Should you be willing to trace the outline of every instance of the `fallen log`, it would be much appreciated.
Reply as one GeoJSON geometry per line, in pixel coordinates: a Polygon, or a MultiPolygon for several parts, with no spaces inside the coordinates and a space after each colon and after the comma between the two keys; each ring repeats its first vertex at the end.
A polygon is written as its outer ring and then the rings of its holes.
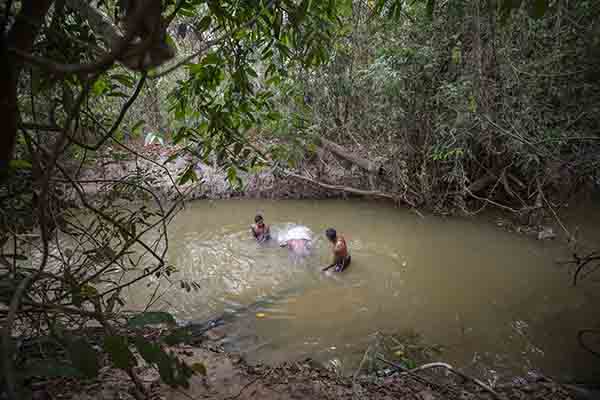
{"type": "Polygon", "coordinates": [[[326,189],[345,192],[365,196],[371,196],[389,199],[395,202],[403,201],[410,206],[415,213],[424,219],[424,216],[416,207],[412,202],[404,198],[401,198],[392,194],[380,191],[358,189],[350,187],[337,185],[333,185],[320,182],[308,177],[290,172],[285,173],[291,177],[305,181],[326,189]]]}
{"type": "Polygon", "coordinates": [[[384,175],[385,172],[383,168],[380,164],[361,157],[347,150],[343,147],[333,142],[323,138],[319,138],[319,143],[322,148],[329,151],[335,155],[339,157],[356,165],[362,169],[372,174],[380,175],[384,175]]]}
{"type": "Polygon", "coordinates": [[[486,188],[491,184],[499,178],[495,175],[490,173],[480,178],[479,178],[473,182],[468,186],[468,191],[476,193],[481,191],[486,188]]]}

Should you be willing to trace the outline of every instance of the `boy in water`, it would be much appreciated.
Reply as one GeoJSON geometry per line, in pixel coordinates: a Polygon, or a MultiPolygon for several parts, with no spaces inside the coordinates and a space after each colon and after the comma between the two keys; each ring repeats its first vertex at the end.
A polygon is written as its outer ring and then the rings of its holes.
{"type": "Polygon", "coordinates": [[[265,224],[262,215],[259,214],[255,216],[255,224],[251,225],[252,232],[256,240],[260,243],[264,242],[270,239],[270,230],[269,226],[265,224]]]}
{"type": "Polygon", "coordinates": [[[336,230],[332,228],[326,229],[326,235],[329,240],[333,246],[333,254],[334,256],[332,264],[322,269],[325,271],[335,266],[334,272],[339,272],[343,271],[351,262],[351,257],[348,252],[347,244],[343,236],[337,234],[336,230]]]}

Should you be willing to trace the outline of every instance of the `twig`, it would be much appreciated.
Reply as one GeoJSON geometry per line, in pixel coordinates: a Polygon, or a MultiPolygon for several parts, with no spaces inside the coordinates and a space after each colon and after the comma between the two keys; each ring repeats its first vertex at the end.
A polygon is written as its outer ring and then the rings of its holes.
{"type": "Polygon", "coordinates": [[[42,259],[36,272],[31,274],[21,281],[14,294],[11,299],[9,310],[5,323],[5,328],[2,335],[2,339],[4,372],[9,399],[16,399],[16,386],[12,362],[12,355],[10,344],[12,330],[21,299],[29,285],[38,278],[45,268],[48,260],[49,252],[49,246],[48,229],[46,221],[45,209],[49,187],[50,177],[56,165],[57,159],[64,150],[64,146],[68,133],[71,122],[87,95],[97,77],[97,75],[85,83],[84,87],[68,117],[62,132],[54,144],[53,150],[49,155],[49,159],[42,179],[40,192],[38,212],[40,221],[40,230],[43,247],[42,259]]]}
{"type": "Polygon", "coordinates": [[[3,356],[2,364],[3,362],[4,375],[8,398],[18,400],[14,372],[12,361],[13,357],[11,349],[12,329],[20,303],[21,298],[27,288],[31,282],[38,274],[31,274],[21,281],[12,298],[9,307],[8,315],[5,320],[5,325],[2,337],[3,356]]]}
{"type": "Polygon", "coordinates": [[[127,112],[132,105],[138,97],[145,83],[147,74],[143,73],[132,95],[128,99],[121,109],[119,114],[117,118],[113,123],[111,127],[108,131],[100,140],[100,141],[93,145],[88,145],[84,143],[79,142],[70,137],[69,138],[71,141],[80,147],[85,148],[83,149],[94,151],[99,149],[116,131],[119,127],[127,112]]]}
{"type": "Polygon", "coordinates": [[[513,208],[504,205],[489,199],[490,198],[486,198],[475,195],[474,193],[467,188],[465,188],[466,192],[475,199],[489,203],[503,209],[510,211],[514,213],[518,213],[519,211],[513,208]]]}
{"type": "Polygon", "coordinates": [[[450,365],[446,363],[440,362],[435,362],[433,363],[429,363],[413,369],[406,371],[400,374],[410,374],[428,369],[437,368],[443,368],[459,376],[476,384],[485,390],[493,395],[497,399],[501,399],[497,392],[487,385],[479,380],[455,369],[450,365]]]}
{"type": "Polygon", "coordinates": [[[539,181],[540,180],[536,180],[536,181],[538,188],[538,192],[552,213],[555,219],[560,226],[566,234],[569,241],[573,239],[573,237],[569,231],[565,226],[562,221],[557,214],[554,209],[546,198],[543,192],[542,185],[539,181]]]}
{"type": "MultiPolygon", "coordinates": [[[[409,370],[403,366],[399,364],[389,361],[384,358],[378,355],[377,359],[390,366],[397,370],[405,372],[409,372],[409,370]]],[[[441,385],[434,382],[427,378],[414,374],[410,374],[413,378],[422,383],[424,383],[431,386],[432,387],[440,387],[441,385]]]]}
{"type": "Polygon", "coordinates": [[[577,337],[580,346],[589,352],[593,355],[597,357],[600,357],[600,352],[598,352],[592,349],[584,342],[583,337],[587,334],[593,334],[600,335],[600,330],[598,329],[583,329],[578,332],[577,337]]]}

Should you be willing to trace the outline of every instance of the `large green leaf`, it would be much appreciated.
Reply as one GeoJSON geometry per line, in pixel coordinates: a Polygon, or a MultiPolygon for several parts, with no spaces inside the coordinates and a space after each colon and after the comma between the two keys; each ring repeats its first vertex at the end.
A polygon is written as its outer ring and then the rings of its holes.
{"type": "Polygon", "coordinates": [[[69,358],[76,369],[80,371],[85,378],[94,378],[98,376],[99,368],[100,366],[97,352],[92,347],[84,338],[78,338],[80,339],[69,340],[67,344],[67,351],[69,358]]]}
{"type": "Polygon", "coordinates": [[[175,325],[176,323],[175,319],[170,313],[158,311],[151,311],[147,312],[143,312],[128,320],[127,325],[133,328],[138,327],[142,327],[148,325],[162,324],[175,325]]]}
{"type": "Polygon", "coordinates": [[[132,352],[130,351],[128,341],[126,337],[118,335],[106,336],[104,340],[104,349],[109,355],[112,362],[115,367],[125,370],[132,368],[137,365],[137,361],[132,352]]]}

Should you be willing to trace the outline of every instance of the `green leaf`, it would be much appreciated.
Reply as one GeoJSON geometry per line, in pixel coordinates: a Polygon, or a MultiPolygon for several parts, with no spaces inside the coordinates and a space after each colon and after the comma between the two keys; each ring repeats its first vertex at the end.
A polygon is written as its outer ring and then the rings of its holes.
{"type": "Polygon", "coordinates": [[[191,365],[191,369],[195,372],[205,376],[207,375],[207,371],[206,366],[202,363],[197,362],[199,363],[194,363],[191,365]]]}
{"type": "Polygon", "coordinates": [[[258,76],[256,72],[253,68],[249,67],[245,69],[246,74],[252,77],[256,78],[258,76]]]}
{"type": "Polygon", "coordinates": [[[150,364],[157,363],[160,358],[164,352],[159,344],[154,342],[149,341],[141,336],[135,336],[134,343],[138,351],[144,360],[150,364]]]}
{"type": "Polygon", "coordinates": [[[433,15],[435,6],[435,0],[427,0],[426,11],[427,15],[430,20],[433,19],[433,15]]]}
{"type": "Polygon", "coordinates": [[[182,343],[188,342],[192,338],[191,330],[187,328],[180,328],[175,330],[170,334],[164,338],[165,343],[170,346],[173,346],[182,343]]]}
{"type": "Polygon", "coordinates": [[[212,19],[210,15],[203,17],[197,25],[196,27],[199,32],[203,32],[207,30],[210,25],[212,21],[212,19]]]}
{"type": "Polygon", "coordinates": [[[153,311],[141,313],[132,318],[128,320],[127,325],[128,327],[133,328],[142,327],[148,325],[160,324],[175,325],[176,323],[174,317],[169,313],[165,312],[153,311]]]}
{"type": "Polygon", "coordinates": [[[131,88],[135,85],[135,82],[133,78],[127,75],[123,74],[114,74],[109,77],[113,80],[115,80],[124,86],[131,88]]]}
{"type": "Polygon", "coordinates": [[[129,348],[128,342],[126,337],[117,335],[106,336],[104,340],[104,349],[109,355],[112,362],[115,367],[125,370],[132,368],[137,365],[137,361],[133,354],[129,348]]]}
{"type": "Polygon", "coordinates": [[[201,65],[217,65],[219,64],[221,60],[219,56],[215,53],[213,52],[208,54],[201,60],[201,65]]]}
{"type": "Polygon", "coordinates": [[[188,182],[194,182],[198,180],[198,178],[194,169],[194,165],[190,164],[186,169],[184,173],[179,177],[178,182],[179,185],[183,185],[187,183],[188,182]]]}
{"type": "Polygon", "coordinates": [[[172,142],[173,144],[177,144],[187,137],[187,130],[185,126],[179,128],[172,138],[172,142]]]}
{"type": "Polygon", "coordinates": [[[95,96],[99,96],[101,95],[109,89],[109,86],[105,79],[99,79],[94,82],[94,83],[91,90],[93,95],[95,96]]]}
{"type": "Polygon", "coordinates": [[[9,163],[9,167],[13,169],[31,169],[32,165],[30,161],[21,159],[14,159],[16,160],[11,160],[9,163]]]}
{"type": "Polygon", "coordinates": [[[303,0],[301,4],[299,6],[295,15],[295,24],[300,25],[304,19],[306,15],[307,11],[310,6],[311,1],[309,0],[303,0]]]}
{"type": "Polygon", "coordinates": [[[141,119],[143,120],[139,120],[131,129],[132,134],[137,134],[141,128],[145,125],[145,120],[141,119]]]}
{"type": "Polygon", "coordinates": [[[127,94],[120,91],[115,91],[108,93],[107,97],[113,97],[124,98],[126,99],[130,97],[127,94]]]}
{"type": "Polygon", "coordinates": [[[162,380],[166,383],[171,386],[176,386],[174,373],[175,359],[165,352],[163,352],[156,361],[156,365],[158,366],[160,376],[162,380]]]}
{"type": "Polygon", "coordinates": [[[233,185],[237,180],[237,171],[235,167],[233,166],[232,166],[228,168],[227,175],[228,181],[233,185]]]}
{"type": "Polygon", "coordinates": [[[86,340],[82,338],[68,341],[67,352],[72,363],[75,368],[80,371],[85,378],[95,378],[98,376],[99,366],[98,354],[86,340]]]}
{"type": "Polygon", "coordinates": [[[177,49],[177,46],[175,42],[169,34],[166,34],[165,37],[165,43],[170,47],[175,50],[177,49]]]}

